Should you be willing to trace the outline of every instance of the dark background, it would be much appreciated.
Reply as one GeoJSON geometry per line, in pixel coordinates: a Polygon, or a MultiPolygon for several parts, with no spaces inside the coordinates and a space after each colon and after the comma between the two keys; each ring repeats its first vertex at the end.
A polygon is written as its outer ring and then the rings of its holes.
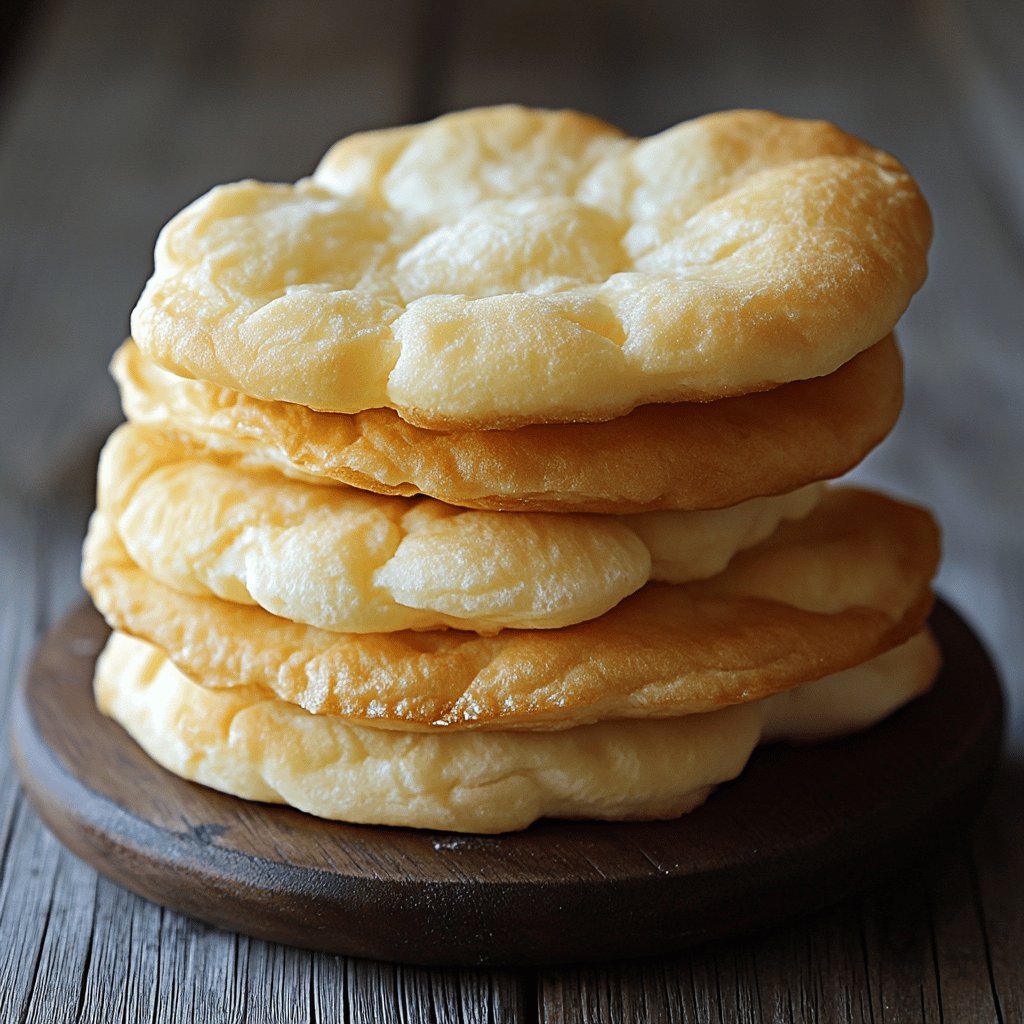
{"type": "MultiPolygon", "coordinates": [[[[1017,0],[924,0],[920,3],[511,1],[501,3],[188,0],[153,5],[131,0],[55,0],[7,5],[0,27],[0,699],[46,626],[79,599],[77,549],[91,503],[95,452],[120,415],[104,364],[128,330],[128,315],[150,269],[154,234],[174,212],[215,183],[244,177],[289,180],[310,172],[331,141],[352,131],[431,117],[446,110],[505,101],[580,108],[643,135],[711,110],[741,105],[830,120],[896,154],[920,180],[937,222],[931,276],[899,328],[907,363],[907,400],[902,423],[859,473],[935,509],[945,528],[946,554],[939,586],[993,648],[1010,694],[1012,756],[1024,757],[1024,459],[1022,453],[1024,370],[1024,5],[1017,0]]],[[[97,1008],[98,955],[139,965],[164,964],[164,986],[186,966],[165,961],[169,931],[197,958],[202,930],[124,895],[59,850],[24,805],[10,775],[6,749],[0,750],[0,823],[4,876],[0,897],[0,1007],[9,998],[16,1019],[59,1019],[47,996],[65,984],[74,995],[60,1020],[97,1008]],[[104,916],[138,928],[116,940],[104,916]],[[156,952],[136,951],[130,934],[147,935],[156,952]]],[[[1020,816],[1020,767],[1009,768],[987,837],[958,868],[929,868],[916,918],[923,964],[935,966],[921,1014],[945,994],[948,1019],[1021,1019],[1020,986],[1003,973],[1022,947],[1020,886],[1004,886],[1014,862],[1001,829],[1020,816]],[[969,950],[973,967],[939,972],[945,952],[969,950]],[[946,904],[935,894],[963,883],[963,901],[946,904]],[[970,1015],[957,1018],[950,1008],[962,996],[970,1015]]],[[[328,971],[325,965],[246,940],[247,970],[328,971]]],[[[826,975],[804,976],[794,953],[789,1004],[821,1009],[826,975]]],[[[847,987],[844,1020],[886,1013],[877,985],[873,993],[847,987]]],[[[746,994],[749,1019],[785,1019],[785,998],[758,1017],[749,984],[734,972],[727,986],[746,994]]],[[[151,1007],[160,1019],[177,1019],[145,986],[115,1005],[151,1007]]],[[[437,975],[388,974],[395,995],[415,984],[438,985],[437,975]]],[[[574,974],[568,985],[599,1002],[595,980],[574,974]]],[[[865,939],[865,957],[904,955],[865,939]]],[[[603,1007],[624,976],[603,974],[603,1007]]],[[[658,969],[676,985],[692,961],[658,969]]],[[[852,939],[841,924],[829,932],[839,948],[852,939]]],[[[499,1005],[483,981],[478,1006],[499,1005]]],[[[448,993],[466,1015],[457,979],[448,993]]],[[[195,977],[212,981],[215,956],[195,977]]]]}

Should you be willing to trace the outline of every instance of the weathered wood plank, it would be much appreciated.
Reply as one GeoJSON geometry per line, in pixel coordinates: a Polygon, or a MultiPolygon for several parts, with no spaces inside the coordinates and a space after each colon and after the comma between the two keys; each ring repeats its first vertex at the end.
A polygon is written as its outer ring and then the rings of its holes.
{"type": "MultiPolygon", "coordinates": [[[[0,1006],[31,1021],[77,1020],[92,955],[96,874],[60,847],[26,805],[11,768],[5,734],[0,741],[0,825],[5,855],[0,870],[0,928],[6,955],[0,961],[0,1006]]],[[[77,596],[77,572],[74,554],[79,541],[77,526],[70,529],[66,511],[7,499],[0,501],[0,653],[0,704],[6,712],[12,685],[43,628],[77,596]]]]}
{"type": "MultiPolygon", "coordinates": [[[[5,730],[0,736],[0,929],[5,955],[0,956],[0,1006],[21,1014],[27,1006],[42,939],[43,921],[51,902],[48,884],[56,867],[57,848],[34,828],[34,816],[27,809],[10,762],[5,730]]],[[[35,530],[32,523],[32,506],[0,496],[0,720],[7,723],[13,681],[37,639],[37,608],[40,598],[35,569],[35,530]]]]}
{"type": "MultiPolygon", "coordinates": [[[[34,984],[30,991],[30,1002],[27,1008],[26,1020],[35,1024],[60,1024],[78,1020],[84,1001],[85,978],[92,963],[95,922],[94,916],[97,876],[93,871],[65,851],[60,851],[54,885],[54,896],[40,952],[34,984]]],[[[32,827],[40,828],[33,820],[32,827]]]]}
{"type": "Polygon", "coordinates": [[[997,778],[993,793],[973,835],[968,863],[974,905],[981,924],[988,978],[997,1018],[1003,1022],[1024,1021],[1024,963],[1020,954],[1024,947],[1024,887],[1020,884],[1024,871],[1024,765],[1017,759],[1005,766],[997,778]]]}
{"type": "MultiPolygon", "coordinates": [[[[152,1020],[156,1009],[157,967],[155,952],[161,914],[160,910],[94,874],[91,889],[94,895],[91,917],[89,954],[84,965],[72,964],[57,972],[47,988],[40,984],[37,992],[40,1022],[44,1021],[46,1012],[57,1000],[60,987],[66,986],[68,977],[78,977],[81,988],[76,1004],[81,1020],[152,1020]]],[[[183,988],[191,979],[182,978],[183,988]]],[[[62,899],[65,893],[58,891],[57,896],[62,899]]]]}
{"type": "MultiPolygon", "coordinates": [[[[190,961],[202,959],[208,979],[213,982],[204,991],[196,986],[192,1008],[165,1009],[166,1001],[158,999],[162,1012],[161,1020],[168,1024],[184,1020],[207,1019],[212,1022],[229,1015],[230,1008],[242,1013],[236,1019],[254,1024],[303,1024],[316,1020],[312,1011],[312,956],[305,952],[255,940],[239,939],[232,981],[234,1007],[216,1005],[221,997],[215,980],[224,968],[217,953],[231,947],[233,937],[226,933],[215,932],[176,914],[164,912],[165,929],[161,937],[161,957],[168,946],[167,939],[173,932],[179,944],[185,946],[190,961]],[[204,949],[208,937],[213,938],[208,949],[204,949]]],[[[189,975],[182,973],[181,967],[168,964],[162,975],[171,987],[189,975]]]]}
{"type": "Polygon", "coordinates": [[[462,1024],[513,1024],[534,1019],[524,998],[520,975],[513,972],[418,968],[356,960],[347,961],[346,973],[349,983],[349,1019],[354,1024],[371,1024],[378,1021],[441,1021],[462,1024]]]}
{"type": "Polygon", "coordinates": [[[5,848],[5,872],[0,888],[0,930],[7,952],[0,962],[0,1005],[16,1020],[23,1019],[39,977],[42,953],[49,932],[52,912],[59,899],[57,895],[58,865],[63,856],[61,848],[54,838],[42,828],[24,800],[19,800],[5,848]]]}

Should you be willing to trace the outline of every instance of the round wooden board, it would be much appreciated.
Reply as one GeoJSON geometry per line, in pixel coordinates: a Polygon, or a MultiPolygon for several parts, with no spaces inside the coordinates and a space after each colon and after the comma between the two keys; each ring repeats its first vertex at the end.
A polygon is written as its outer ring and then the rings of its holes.
{"type": "Polygon", "coordinates": [[[944,652],[945,667],[933,691],[866,733],[818,747],[773,747],[758,751],[739,780],[721,788],[704,807],[676,821],[637,823],[541,822],[525,832],[499,836],[472,836],[326,822],[286,808],[242,801],[176,778],[150,761],[119,727],[96,712],[91,696],[91,669],[108,631],[91,606],[78,609],[45,637],[16,697],[11,729],[17,770],[38,814],[67,846],[101,872],[149,899],[224,928],[303,947],[419,964],[536,964],[641,956],[761,928],[844,897],[870,884],[967,819],[981,798],[997,756],[1002,728],[1002,699],[993,668],[972,632],[952,610],[940,603],[931,620],[944,652]]]}

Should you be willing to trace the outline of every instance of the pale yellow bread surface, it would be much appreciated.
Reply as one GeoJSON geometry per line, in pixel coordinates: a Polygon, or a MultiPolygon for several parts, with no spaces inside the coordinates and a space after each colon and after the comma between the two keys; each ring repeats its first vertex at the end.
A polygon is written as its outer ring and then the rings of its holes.
{"type": "Polygon", "coordinates": [[[369,491],[407,496],[421,492],[452,504],[485,509],[630,513],[654,509],[709,509],[735,505],[756,496],[778,494],[845,473],[885,436],[897,419],[902,399],[902,369],[898,349],[890,336],[826,377],[783,385],[770,391],[705,403],[646,405],[619,419],[603,423],[538,425],[511,430],[444,432],[411,426],[387,408],[352,415],[315,412],[301,405],[255,399],[216,385],[172,375],[144,357],[131,341],[119,348],[111,366],[128,419],[185,435],[211,452],[242,456],[250,465],[274,467],[292,476],[345,483],[369,491]]]}
{"type": "Polygon", "coordinates": [[[754,499],[727,510],[643,513],[631,516],[469,511],[428,499],[387,497],[340,486],[324,486],[287,479],[272,471],[252,471],[230,459],[205,456],[189,443],[151,427],[124,424],[107,441],[99,463],[98,508],[108,516],[134,562],[155,579],[181,592],[259,606],[284,618],[338,632],[388,632],[449,626],[490,634],[504,628],[556,628],[599,616],[651,579],[682,583],[721,572],[736,552],[764,540],[783,520],[804,517],[820,499],[824,485],[812,485],[787,495],[754,499]]]}
{"type": "Polygon", "coordinates": [[[922,627],[932,602],[929,586],[939,555],[937,528],[927,512],[868,492],[843,489],[830,492],[803,521],[783,524],[766,542],[736,556],[725,571],[712,579],[682,585],[649,584],[597,619],[555,630],[506,630],[491,638],[460,631],[339,634],[276,617],[260,608],[178,592],[152,579],[132,561],[105,514],[94,515],[84,549],[83,582],[111,626],[156,644],[190,677],[212,687],[257,684],[310,711],[406,729],[515,728],[556,729],[609,718],[681,715],[757,699],[859,664],[906,640],[922,627]]]}
{"type": "Polygon", "coordinates": [[[321,817],[363,823],[489,833],[521,829],[541,817],[617,819],[668,818],[684,813],[701,804],[717,784],[737,777],[758,741],[820,739],[865,728],[929,688],[938,667],[938,653],[926,630],[905,643],[864,664],[770,698],[699,715],[642,721],[612,721],[549,733],[495,732],[411,733],[377,729],[309,713],[257,686],[213,690],[193,684],[154,646],[115,632],[98,662],[94,689],[100,709],[120,723],[153,759],[177,775],[244,798],[287,804],[321,817]]]}
{"type": "Polygon", "coordinates": [[[152,275],[132,316],[132,332],[144,351],[168,370],[258,396],[346,414],[386,406],[420,426],[494,429],[522,424],[611,419],[645,403],[713,399],[830,373],[889,332],[924,279],[932,223],[917,186],[896,160],[829,125],[743,110],[702,117],[643,140],[629,139],[607,124],[574,113],[498,107],[448,115],[424,125],[354,136],[333,147],[312,178],[287,186],[247,181],[215,188],[176,216],[159,235],[152,275]]]}

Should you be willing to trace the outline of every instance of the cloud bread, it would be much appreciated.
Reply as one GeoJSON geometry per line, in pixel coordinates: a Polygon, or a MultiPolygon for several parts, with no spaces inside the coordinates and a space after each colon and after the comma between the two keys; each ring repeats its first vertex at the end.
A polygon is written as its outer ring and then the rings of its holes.
{"type": "Polygon", "coordinates": [[[306,712],[254,685],[213,691],[190,682],[156,647],[115,632],[99,660],[94,686],[100,710],[117,720],[155,760],[178,775],[248,799],[285,803],[322,817],[357,822],[488,833],[522,829],[540,817],[635,819],[674,817],[701,804],[715,786],[739,774],[758,740],[816,739],[864,728],[927,689],[937,669],[937,648],[927,632],[864,664],[777,696],[700,715],[640,721],[611,721],[557,732],[413,733],[376,729],[306,712]]]}
{"type": "Polygon", "coordinates": [[[781,493],[846,472],[885,436],[897,419],[902,399],[901,362],[892,337],[870,348],[827,377],[779,386],[771,391],[702,404],[684,403],[645,406],[608,423],[541,425],[503,431],[437,432],[408,425],[391,409],[376,409],[354,415],[319,413],[299,405],[255,399],[215,385],[172,375],[144,357],[131,341],[120,347],[111,364],[128,418],[184,434],[213,453],[241,454],[250,464],[272,466],[294,476],[331,480],[384,494],[427,494],[452,504],[487,509],[629,513],[652,509],[707,509],[734,505],[756,496],[781,493]]]}
{"type": "Polygon", "coordinates": [[[157,644],[190,677],[211,686],[260,685],[310,711],[401,728],[561,728],[607,718],[681,715],[757,699],[856,665],[904,641],[922,627],[931,604],[930,581],[939,558],[937,529],[927,512],[868,492],[846,489],[830,492],[806,519],[781,526],[766,542],[738,555],[724,572],[710,580],[679,585],[649,584],[599,618],[553,631],[507,630],[491,638],[460,631],[337,634],[273,616],[262,609],[178,592],[152,579],[132,561],[105,514],[94,515],[84,551],[83,582],[112,627],[157,644]]]}
{"type": "Polygon", "coordinates": [[[652,578],[677,583],[717,574],[737,552],[768,537],[783,520],[805,516],[821,497],[823,485],[812,485],[788,495],[755,499],[726,510],[652,513],[621,517],[468,511],[433,500],[381,496],[349,488],[291,481],[272,471],[252,471],[230,459],[204,457],[185,442],[150,427],[125,424],[110,437],[100,459],[98,505],[109,516],[133,560],[151,576],[180,591],[258,605],[279,616],[338,632],[382,632],[450,626],[484,633],[506,628],[554,628],[599,616],[652,578]]]}
{"type": "Polygon", "coordinates": [[[916,185],[895,159],[827,125],[746,110],[692,120],[645,140],[628,139],[609,125],[571,113],[499,107],[448,115],[424,125],[354,136],[333,147],[313,176],[292,186],[242,182],[215,188],[172,219],[157,240],[154,271],[132,316],[132,330],[142,350],[166,369],[253,395],[346,414],[386,406],[421,427],[496,429],[525,424],[612,419],[646,403],[715,399],[830,373],[889,332],[925,276],[931,217],[916,185]]]}

